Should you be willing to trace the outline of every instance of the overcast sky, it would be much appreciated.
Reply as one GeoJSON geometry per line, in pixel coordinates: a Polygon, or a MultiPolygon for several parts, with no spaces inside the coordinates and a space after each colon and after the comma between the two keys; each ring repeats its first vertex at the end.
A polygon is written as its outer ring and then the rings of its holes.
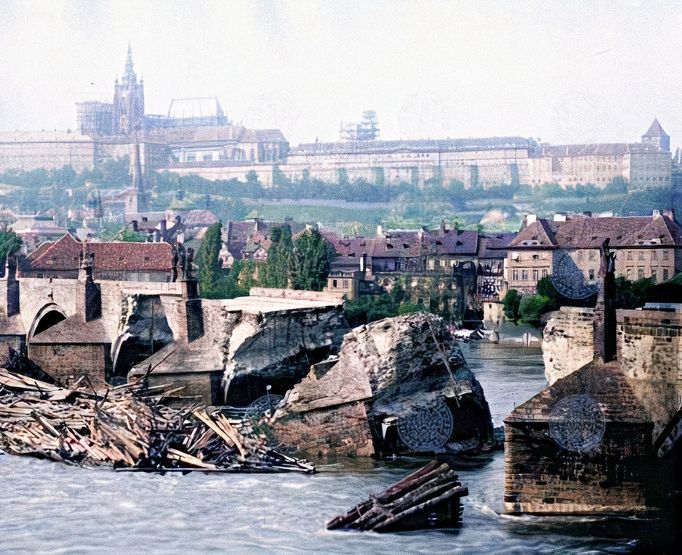
{"type": "Polygon", "coordinates": [[[112,99],[114,78],[122,73],[128,41],[132,44],[136,72],[144,77],[147,113],[166,113],[172,97],[217,96],[229,118],[249,126],[282,129],[291,143],[337,139],[339,121],[358,120],[363,109],[376,109],[383,138],[456,137],[519,135],[555,143],[577,142],[636,141],[657,116],[675,144],[682,144],[682,6],[677,2],[619,0],[586,2],[518,1],[304,1],[132,1],[0,0],[0,130],[75,128],[75,101],[112,99]]]}

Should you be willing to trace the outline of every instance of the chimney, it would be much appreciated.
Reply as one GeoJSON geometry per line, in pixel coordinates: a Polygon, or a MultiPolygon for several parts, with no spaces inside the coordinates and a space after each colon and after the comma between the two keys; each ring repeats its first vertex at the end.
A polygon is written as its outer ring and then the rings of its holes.
{"type": "Polygon", "coordinates": [[[537,216],[534,214],[527,214],[525,218],[526,225],[529,225],[536,222],[537,220],[537,216]]]}
{"type": "Polygon", "coordinates": [[[165,219],[162,219],[159,224],[160,231],[160,235],[165,236],[167,229],[167,223],[165,219]]]}
{"type": "Polygon", "coordinates": [[[87,243],[84,243],[83,251],[80,255],[80,264],[77,283],[76,306],[76,311],[78,315],[85,323],[101,317],[101,294],[100,287],[93,281],[94,259],[94,253],[86,253],[87,243]]]}
{"type": "Polygon", "coordinates": [[[663,211],[663,216],[668,217],[671,221],[675,221],[675,216],[674,209],[672,208],[668,208],[663,211]]]}
{"type": "Polygon", "coordinates": [[[360,272],[364,275],[366,271],[366,266],[367,254],[363,253],[360,258],[360,272]]]}
{"type": "Polygon", "coordinates": [[[590,211],[583,211],[583,213],[582,213],[584,217],[591,218],[592,216],[592,212],[590,211]]]}
{"type": "Polygon", "coordinates": [[[661,215],[661,213],[659,209],[653,209],[652,214],[653,218],[662,216],[661,215]]]}
{"type": "Polygon", "coordinates": [[[376,232],[377,236],[381,236],[383,234],[383,230],[382,225],[378,224],[377,227],[376,232]]]}

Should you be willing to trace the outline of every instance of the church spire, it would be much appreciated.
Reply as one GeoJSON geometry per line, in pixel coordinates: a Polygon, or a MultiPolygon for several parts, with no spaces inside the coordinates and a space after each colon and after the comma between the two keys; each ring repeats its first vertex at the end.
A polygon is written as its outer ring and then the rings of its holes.
{"type": "Polygon", "coordinates": [[[125,83],[136,82],[136,75],[134,71],[133,59],[132,54],[132,50],[130,41],[128,45],[127,55],[124,73],[123,78],[123,82],[125,83]]]}

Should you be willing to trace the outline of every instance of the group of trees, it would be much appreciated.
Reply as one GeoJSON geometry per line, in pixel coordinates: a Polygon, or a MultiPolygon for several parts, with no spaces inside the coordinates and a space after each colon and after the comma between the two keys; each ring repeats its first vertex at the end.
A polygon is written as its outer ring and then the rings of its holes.
{"type": "Polygon", "coordinates": [[[235,261],[230,269],[223,268],[220,253],[222,246],[222,222],[209,226],[195,260],[199,268],[199,280],[202,296],[209,298],[231,298],[246,295],[251,287],[257,286],[319,291],[326,285],[326,281],[335,252],[333,248],[316,229],[310,229],[303,232],[294,240],[289,225],[273,227],[267,261],[257,266],[254,261],[235,261]]]}
{"type": "Polygon", "coordinates": [[[380,295],[370,295],[362,297],[352,301],[348,300],[344,303],[344,312],[349,323],[353,327],[390,317],[418,312],[425,312],[429,310],[427,306],[406,302],[406,297],[404,288],[398,283],[393,288],[390,293],[383,293],[380,295]]]}
{"type": "MultiPolygon", "coordinates": [[[[553,284],[549,277],[545,277],[538,282],[535,294],[525,295],[516,290],[512,289],[507,292],[503,300],[505,315],[510,320],[519,321],[533,325],[539,325],[543,314],[556,310],[562,305],[575,302],[562,297],[553,284]]],[[[619,277],[615,279],[616,293],[616,308],[622,308],[631,309],[641,307],[646,303],[651,289],[655,284],[652,278],[645,278],[634,281],[630,281],[623,277],[619,277]]],[[[585,305],[594,304],[595,298],[584,300],[585,305]]]]}

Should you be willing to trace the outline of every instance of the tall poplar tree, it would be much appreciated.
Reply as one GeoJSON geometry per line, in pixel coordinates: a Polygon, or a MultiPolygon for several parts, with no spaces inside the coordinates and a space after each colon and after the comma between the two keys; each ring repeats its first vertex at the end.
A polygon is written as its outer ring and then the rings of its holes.
{"type": "Polygon", "coordinates": [[[310,229],[301,234],[295,241],[293,254],[291,262],[291,273],[293,289],[320,291],[325,286],[331,263],[335,255],[333,246],[321,235],[317,229],[310,229]]]}
{"type": "Polygon", "coordinates": [[[202,295],[208,298],[214,297],[220,295],[220,287],[224,273],[222,267],[222,262],[220,258],[220,253],[222,246],[222,224],[220,221],[208,227],[203,240],[196,257],[196,261],[199,266],[199,279],[202,295]]]}
{"type": "Polygon", "coordinates": [[[293,242],[291,228],[287,223],[283,225],[273,227],[271,234],[271,245],[268,250],[268,256],[266,262],[260,269],[259,278],[260,283],[263,287],[280,288],[286,288],[289,281],[291,262],[294,247],[293,242]]]}

